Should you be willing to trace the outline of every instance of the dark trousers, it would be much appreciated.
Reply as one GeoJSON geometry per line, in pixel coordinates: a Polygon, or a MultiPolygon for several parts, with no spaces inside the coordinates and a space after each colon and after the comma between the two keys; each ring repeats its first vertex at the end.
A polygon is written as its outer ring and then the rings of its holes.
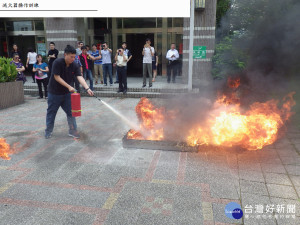
{"type": "Polygon", "coordinates": [[[102,64],[103,72],[104,80],[104,84],[108,85],[107,84],[107,73],[109,76],[109,80],[110,84],[113,84],[112,71],[112,64],[110,63],[108,64],[102,64]]]}
{"type": "Polygon", "coordinates": [[[66,114],[69,127],[69,131],[73,130],[77,130],[77,126],[75,117],[72,117],[71,106],[71,95],[70,93],[63,95],[56,95],[49,93],[48,98],[48,105],[46,119],[46,131],[45,129],[46,134],[48,134],[52,133],[54,126],[55,119],[58,109],[61,107],[66,114]]]}
{"type": "Polygon", "coordinates": [[[126,69],[125,65],[124,67],[117,66],[117,71],[119,83],[119,91],[122,91],[127,90],[127,78],[126,69]]]}
{"type": "Polygon", "coordinates": [[[32,76],[33,82],[35,82],[35,72],[31,71],[33,70],[33,64],[28,64],[28,70],[31,76],[32,76]]]}
{"type": "Polygon", "coordinates": [[[169,63],[167,67],[167,81],[170,82],[171,80],[171,72],[173,75],[172,80],[174,83],[177,75],[178,67],[178,63],[175,59],[175,61],[169,61],[169,63]]]}
{"type": "Polygon", "coordinates": [[[77,78],[77,76],[74,76],[74,82],[72,82],[71,87],[72,85],[74,88],[74,85],[76,90],[79,94],[81,90],[80,88],[80,84],[77,78]]]}
{"type": "Polygon", "coordinates": [[[39,91],[39,95],[42,99],[43,97],[42,84],[43,84],[45,95],[45,97],[48,97],[47,88],[48,82],[48,78],[43,78],[45,79],[36,79],[39,91]]]}

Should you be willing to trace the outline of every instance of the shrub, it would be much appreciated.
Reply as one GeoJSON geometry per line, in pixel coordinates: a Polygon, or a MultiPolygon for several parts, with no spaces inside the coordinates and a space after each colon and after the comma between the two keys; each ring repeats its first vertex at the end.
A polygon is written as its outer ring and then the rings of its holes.
{"type": "Polygon", "coordinates": [[[9,63],[13,60],[10,58],[0,57],[0,83],[6,82],[10,82],[15,81],[17,76],[17,72],[15,64],[11,64],[9,63]]]}

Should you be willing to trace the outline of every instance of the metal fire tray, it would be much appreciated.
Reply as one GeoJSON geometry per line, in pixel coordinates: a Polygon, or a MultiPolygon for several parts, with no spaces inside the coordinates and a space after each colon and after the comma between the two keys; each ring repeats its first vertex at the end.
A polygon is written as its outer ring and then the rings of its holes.
{"type": "Polygon", "coordinates": [[[188,146],[187,143],[183,142],[170,141],[164,140],[156,141],[158,140],[145,140],[131,139],[127,139],[127,134],[122,138],[123,147],[131,149],[131,148],[140,149],[158,150],[171,151],[191,152],[198,152],[198,148],[197,146],[191,147],[193,146],[188,146]]]}

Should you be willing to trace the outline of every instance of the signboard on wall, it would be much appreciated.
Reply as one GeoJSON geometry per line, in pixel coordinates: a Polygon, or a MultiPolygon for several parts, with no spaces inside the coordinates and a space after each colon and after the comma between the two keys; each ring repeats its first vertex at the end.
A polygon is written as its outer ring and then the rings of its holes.
{"type": "Polygon", "coordinates": [[[206,46],[193,46],[193,58],[196,59],[206,59],[206,46]]]}
{"type": "Polygon", "coordinates": [[[41,56],[46,56],[46,44],[44,43],[37,43],[37,53],[43,55],[41,56]]]}

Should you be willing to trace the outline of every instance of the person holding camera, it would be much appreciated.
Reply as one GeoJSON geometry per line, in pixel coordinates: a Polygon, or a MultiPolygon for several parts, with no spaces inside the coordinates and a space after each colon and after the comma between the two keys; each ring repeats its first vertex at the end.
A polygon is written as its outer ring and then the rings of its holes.
{"type": "Polygon", "coordinates": [[[117,67],[117,71],[119,83],[119,88],[118,93],[120,92],[124,92],[122,93],[125,94],[127,93],[127,79],[126,68],[128,60],[128,59],[127,55],[124,54],[124,50],[121,48],[117,50],[115,57],[115,59],[117,67]]]}
{"type": "Polygon", "coordinates": [[[100,47],[100,51],[98,50],[97,49],[97,45],[95,44],[92,45],[92,50],[91,57],[94,62],[94,69],[95,85],[99,84],[98,83],[98,76],[100,75],[101,84],[103,84],[103,75],[102,62],[101,49],[101,45],[100,47]]]}
{"type": "Polygon", "coordinates": [[[105,41],[102,46],[103,49],[101,50],[102,60],[102,64],[104,80],[104,85],[107,86],[107,72],[109,76],[110,87],[111,86],[113,85],[112,72],[112,66],[111,55],[112,51],[109,47],[108,49],[108,45],[105,41]]]}
{"type": "Polygon", "coordinates": [[[142,52],[143,58],[143,86],[141,87],[146,87],[146,82],[147,72],[149,76],[149,87],[152,87],[152,58],[154,55],[155,51],[153,47],[151,47],[151,39],[147,38],[142,52]]]}

